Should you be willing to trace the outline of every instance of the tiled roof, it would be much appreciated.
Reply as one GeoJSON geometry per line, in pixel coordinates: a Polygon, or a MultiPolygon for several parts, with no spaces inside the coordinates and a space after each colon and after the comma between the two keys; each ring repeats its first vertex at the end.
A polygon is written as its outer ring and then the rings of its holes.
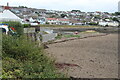
{"type": "Polygon", "coordinates": [[[47,20],[58,20],[55,18],[47,18],[47,20]]]}
{"type": "Polygon", "coordinates": [[[58,21],[69,21],[69,19],[58,19],[58,21]]]}
{"type": "Polygon", "coordinates": [[[47,18],[47,20],[52,20],[63,21],[69,21],[69,19],[59,18],[47,18]]]}

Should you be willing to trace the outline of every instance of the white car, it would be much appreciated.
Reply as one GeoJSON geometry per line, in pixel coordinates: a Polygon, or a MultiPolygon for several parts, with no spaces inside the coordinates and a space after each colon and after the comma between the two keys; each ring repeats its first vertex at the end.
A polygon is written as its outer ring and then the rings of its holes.
{"type": "Polygon", "coordinates": [[[30,23],[31,26],[37,26],[39,24],[37,23],[30,23]]]}

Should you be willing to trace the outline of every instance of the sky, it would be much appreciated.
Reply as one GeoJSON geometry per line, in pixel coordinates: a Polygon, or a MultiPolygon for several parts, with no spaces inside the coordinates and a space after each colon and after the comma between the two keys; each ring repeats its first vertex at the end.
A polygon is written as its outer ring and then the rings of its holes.
{"type": "Polygon", "coordinates": [[[43,9],[52,10],[67,11],[76,10],[80,10],[84,12],[92,12],[96,11],[107,12],[117,12],[118,10],[118,3],[120,0],[0,0],[0,5],[7,5],[7,1],[9,4],[9,6],[25,6],[33,8],[43,9]]]}

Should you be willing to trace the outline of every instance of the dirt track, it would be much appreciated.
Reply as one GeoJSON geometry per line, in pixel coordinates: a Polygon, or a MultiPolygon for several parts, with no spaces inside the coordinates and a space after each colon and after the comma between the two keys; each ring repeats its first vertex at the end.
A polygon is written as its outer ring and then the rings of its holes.
{"type": "Polygon", "coordinates": [[[48,45],[49,48],[45,50],[47,50],[49,54],[49,56],[51,56],[56,59],[56,63],[65,63],[77,65],[78,66],[71,66],[67,65],[63,67],[60,71],[65,71],[63,72],[68,74],[68,76],[70,76],[80,78],[117,78],[118,76],[118,66],[117,62],[118,58],[118,35],[116,34],[110,34],[106,36],[92,37],[83,39],[79,39],[65,42],[59,43],[48,45]]]}

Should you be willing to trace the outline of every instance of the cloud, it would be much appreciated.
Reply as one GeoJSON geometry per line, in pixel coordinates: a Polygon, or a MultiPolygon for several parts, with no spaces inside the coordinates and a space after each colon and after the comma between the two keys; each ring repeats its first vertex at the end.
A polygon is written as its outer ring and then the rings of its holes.
{"type": "Polygon", "coordinates": [[[0,0],[0,5],[6,5],[7,2],[9,2],[11,6],[19,6],[19,5],[31,7],[38,8],[52,9],[55,10],[68,10],[77,9],[83,11],[100,11],[113,12],[117,11],[118,7],[117,9],[118,1],[120,0],[28,0],[30,1],[26,0],[0,0]]]}

